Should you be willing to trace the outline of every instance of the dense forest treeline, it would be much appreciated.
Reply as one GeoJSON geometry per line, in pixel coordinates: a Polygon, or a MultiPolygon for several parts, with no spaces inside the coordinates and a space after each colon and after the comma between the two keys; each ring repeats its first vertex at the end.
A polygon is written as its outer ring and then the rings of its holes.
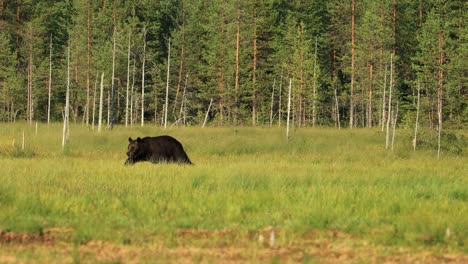
{"type": "Polygon", "coordinates": [[[318,0],[208,0],[204,1],[170,0],[99,1],[83,0],[0,0],[0,120],[7,123],[21,120],[46,122],[63,120],[67,82],[70,89],[70,121],[87,125],[97,123],[101,111],[103,123],[132,124],[175,124],[202,124],[208,109],[207,121],[214,125],[276,125],[285,123],[290,82],[291,86],[291,120],[295,126],[382,127],[389,120],[397,119],[400,125],[413,126],[417,117],[421,125],[435,129],[439,126],[462,127],[467,123],[468,34],[466,26],[468,2],[461,0],[364,0],[360,1],[318,0]]]}

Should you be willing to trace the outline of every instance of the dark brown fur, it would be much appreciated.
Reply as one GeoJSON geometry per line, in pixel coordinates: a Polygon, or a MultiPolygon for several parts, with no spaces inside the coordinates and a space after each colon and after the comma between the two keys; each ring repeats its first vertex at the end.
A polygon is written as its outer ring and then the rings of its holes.
{"type": "Polygon", "coordinates": [[[127,154],[127,160],[125,164],[131,164],[142,161],[149,161],[154,163],[165,162],[192,164],[186,153],[183,148],[182,144],[174,138],[170,136],[159,136],[157,137],[148,137],[142,138],[138,137],[135,141],[129,138],[129,142],[127,154]]]}

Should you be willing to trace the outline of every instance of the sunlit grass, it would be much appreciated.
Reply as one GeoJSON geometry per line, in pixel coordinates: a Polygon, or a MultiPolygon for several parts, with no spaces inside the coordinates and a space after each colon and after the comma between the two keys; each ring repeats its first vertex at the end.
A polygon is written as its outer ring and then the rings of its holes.
{"type": "Polygon", "coordinates": [[[378,130],[294,129],[287,144],[283,128],[176,128],[166,130],[150,126],[130,128],[117,127],[112,131],[97,132],[80,126],[71,126],[70,139],[64,151],[61,147],[61,127],[58,123],[49,127],[39,124],[37,136],[34,126],[2,124],[0,128],[0,229],[22,232],[39,232],[46,228],[57,227],[72,228],[74,240],[78,242],[94,239],[145,242],[149,235],[168,236],[178,229],[212,229],[257,230],[266,226],[274,226],[292,234],[299,234],[315,229],[343,231],[354,235],[384,243],[406,243],[448,245],[466,249],[468,244],[468,180],[466,151],[461,154],[447,153],[438,161],[432,148],[422,148],[414,154],[411,145],[411,131],[398,131],[394,152],[384,150],[385,138],[378,130]],[[131,166],[124,166],[128,137],[133,137],[169,134],[181,141],[194,166],[141,163],[131,166]],[[25,132],[25,150],[21,149],[23,128],[25,132]]]}

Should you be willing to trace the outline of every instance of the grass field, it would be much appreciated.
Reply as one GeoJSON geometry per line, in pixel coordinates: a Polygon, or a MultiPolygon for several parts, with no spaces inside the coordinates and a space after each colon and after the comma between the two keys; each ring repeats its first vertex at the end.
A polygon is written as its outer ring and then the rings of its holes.
{"type": "Polygon", "coordinates": [[[35,127],[21,124],[0,124],[0,262],[76,262],[152,262],[157,259],[166,262],[319,262],[414,262],[468,262],[468,167],[466,131],[453,131],[448,139],[439,161],[429,134],[424,135],[420,146],[415,153],[411,145],[412,130],[397,130],[394,151],[385,151],[385,136],[377,130],[359,129],[340,131],[326,128],[293,130],[288,144],[282,128],[156,128],[151,126],[130,128],[119,127],[99,133],[80,126],[70,127],[70,138],[65,150],[61,150],[61,124],[39,124],[37,135],[35,127]],[[169,134],[181,141],[194,166],[142,163],[131,166],[124,166],[128,137],[154,135],[169,134]],[[25,133],[25,150],[21,147],[23,129],[25,133]],[[269,239],[274,233],[274,243],[269,239]]]}

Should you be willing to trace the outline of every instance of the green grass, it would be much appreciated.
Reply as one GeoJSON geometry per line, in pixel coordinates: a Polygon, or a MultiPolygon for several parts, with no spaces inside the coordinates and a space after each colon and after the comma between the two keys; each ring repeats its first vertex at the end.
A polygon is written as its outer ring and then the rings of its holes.
{"type": "Polygon", "coordinates": [[[456,152],[444,151],[439,161],[432,146],[424,145],[414,153],[411,144],[412,131],[397,131],[395,152],[385,151],[385,137],[377,130],[296,129],[292,131],[290,141],[286,144],[284,128],[191,128],[163,129],[150,126],[133,128],[116,127],[113,131],[104,131],[100,134],[80,126],[71,126],[70,139],[64,152],[61,148],[61,127],[58,123],[49,127],[40,124],[37,136],[34,126],[30,127],[25,124],[1,124],[0,132],[0,229],[18,232],[37,232],[54,227],[73,229],[71,240],[78,243],[90,240],[107,240],[119,243],[149,243],[155,236],[170,239],[176,229],[224,229],[245,231],[258,230],[267,226],[277,227],[290,236],[283,236],[281,243],[287,243],[288,237],[299,236],[311,230],[339,230],[376,243],[416,245],[442,245],[468,252],[468,179],[465,132],[455,131],[462,143],[456,152]],[[141,163],[131,166],[124,166],[128,137],[132,137],[169,134],[181,141],[195,166],[141,163]],[[26,148],[21,151],[21,141],[23,128],[26,135],[26,148]],[[445,235],[448,228],[451,236],[445,235]]]}

